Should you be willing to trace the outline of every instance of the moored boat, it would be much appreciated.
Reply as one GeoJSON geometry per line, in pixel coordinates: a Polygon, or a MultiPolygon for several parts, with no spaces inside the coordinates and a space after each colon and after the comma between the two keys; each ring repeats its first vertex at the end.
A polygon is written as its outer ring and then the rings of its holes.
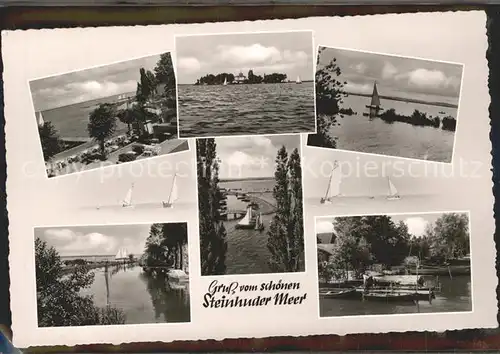
{"type": "Polygon", "coordinates": [[[350,298],[355,297],[358,295],[356,289],[354,288],[327,288],[325,289],[320,289],[319,294],[320,298],[332,299],[345,298],[350,298]]]}

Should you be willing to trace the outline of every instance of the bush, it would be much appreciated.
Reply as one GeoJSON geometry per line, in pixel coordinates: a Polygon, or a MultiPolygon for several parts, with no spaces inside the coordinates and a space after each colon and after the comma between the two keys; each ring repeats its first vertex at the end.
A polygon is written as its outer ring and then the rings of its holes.
{"type": "Polygon", "coordinates": [[[129,153],[123,153],[119,155],[118,160],[118,161],[123,162],[128,162],[136,160],[137,156],[129,153]]]}
{"type": "Polygon", "coordinates": [[[132,151],[136,153],[138,155],[142,154],[144,152],[145,148],[143,145],[136,144],[132,146],[132,151]]]}

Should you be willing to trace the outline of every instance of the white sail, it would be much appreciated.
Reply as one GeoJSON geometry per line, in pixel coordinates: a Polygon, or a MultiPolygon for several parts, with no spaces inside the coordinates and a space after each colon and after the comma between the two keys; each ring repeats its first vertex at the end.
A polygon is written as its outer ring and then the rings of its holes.
{"type": "Polygon", "coordinates": [[[252,207],[248,207],[247,210],[245,217],[237,224],[241,225],[250,225],[252,218],[253,211],[252,207]]]}
{"type": "Polygon", "coordinates": [[[123,206],[128,206],[132,205],[132,195],[134,184],[132,184],[125,197],[123,201],[123,206]]]}
{"type": "Polygon", "coordinates": [[[171,192],[169,200],[170,203],[177,201],[178,197],[178,190],[176,178],[176,175],[174,175],[171,192]]]}
{"type": "Polygon", "coordinates": [[[301,83],[302,82],[299,75],[298,77],[297,75],[296,83],[301,83]]]}
{"type": "Polygon", "coordinates": [[[37,122],[38,126],[42,127],[44,125],[44,121],[43,116],[41,111],[39,112],[38,113],[37,122]]]}
{"type": "Polygon", "coordinates": [[[330,177],[329,182],[325,196],[326,201],[327,200],[340,195],[340,188],[342,180],[342,177],[340,171],[337,164],[335,164],[330,177]]]}
{"type": "Polygon", "coordinates": [[[128,257],[128,250],[125,248],[120,248],[117,253],[115,257],[115,259],[120,260],[129,258],[128,257]]]}
{"type": "Polygon", "coordinates": [[[396,188],[390,179],[389,177],[388,179],[388,197],[399,197],[399,196],[398,192],[396,188]]]}
{"type": "Polygon", "coordinates": [[[227,78],[225,78],[223,85],[227,85],[227,78]]]}

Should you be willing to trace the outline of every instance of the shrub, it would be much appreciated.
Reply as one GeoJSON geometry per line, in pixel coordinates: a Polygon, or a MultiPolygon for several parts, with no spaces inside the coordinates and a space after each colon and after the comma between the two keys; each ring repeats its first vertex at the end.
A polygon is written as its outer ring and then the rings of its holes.
{"type": "Polygon", "coordinates": [[[143,153],[145,149],[143,145],[136,144],[132,146],[132,151],[139,155],[143,153]]]}
{"type": "Polygon", "coordinates": [[[123,153],[119,155],[118,161],[123,162],[127,162],[136,160],[136,155],[131,154],[127,153],[123,153]]]}

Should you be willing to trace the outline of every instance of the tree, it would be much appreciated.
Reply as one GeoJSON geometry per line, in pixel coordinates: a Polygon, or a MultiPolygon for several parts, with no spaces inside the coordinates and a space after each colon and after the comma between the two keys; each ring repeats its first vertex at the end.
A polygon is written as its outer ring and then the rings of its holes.
{"type": "Polygon", "coordinates": [[[131,108],[127,108],[127,109],[120,110],[117,114],[118,119],[119,119],[122,123],[127,124],[129,134],[131,130],[130,126],[136,122],[136,118],[131,108]]]}
{"type": "Polygon", "coordinates": [[[468,224],[469,224],[468,214],[464,213],[446,213],[436,220],[434,226],[427,229],[426,235],[429,241],[430,247],[430,254],[432,258],[446,259],[462,257],[469,253],[470,245],[468,224]]]}
{"type": "Polygon", "coordinates": [[[80,264],[74,266],[70,275],[66,274],[63,263],[54,247],[49,247],[46,242],[36,237],[35,244],[35,254],[38,323],[40,327],[93,325],[102,324],[120,324],[125,322],[125,315],[121,310],[108,306],[104,308],[96,307],[93,302],[93,297],[80,295],[81,289],[87,288],[94,282],[94,273],[89,271],[87,266],[80,264]]]}
{"type": "Polygon", "coordinates": [[[330,127],[338,125],[337,120],[343,100],[342,99],[348,95],[344,90],[344,86],[347,82],[342,82],[337,79],[341,74],[341,70],[334,57],[327,65],[320,67],[321,54],[325,51],[326,47],[320,47],[318,53],[318,60],[317,64],[318,68],[315,77],[316,106],[317,124],[317,133],[308,135],[308,145],[318,146],[323,147],[336,148],[336,138],[330,135],[330,127]]]}
{"type": "Polygon", "coordinates": [[[161,101],[162,119],[164,122],[168,122],[176,117],[176,81],[170,53],[163,53],[154,70],[156,82],[163,85],[163,90],[161,93],[161,101]]]}
{"type": "Polygon", "coordinates": [[[100,105],[90,113],[88,127],[87,126],[89,136],[98,142],[100,146],[102,158],[106,157],[105,156],[105,140],[111,137],[115,131],[116,127],[116,114],[114,108],[111,104],[105,103],[100,105]]]}
{"type": "Polygon", "coordinates": [[[160,55],[160,58],[156,65],[154,69],[155,77],[158,83],[163,84],[169,87],[175,87],[175,78],[172,61],[170,53],[164,53],[160,55]]]}
{"type": "Polygon", "coordinates": [[[268,241],[267,246],[271,254],[269,265],[274,272],[296,272],[304,269],[304,244],[303,223],[302,200],[301,172],[300,157],[296,148],[289,157],[285,147],[284,146],[278,150],[276,161],[275,178],[276,183],[273,190],[273,195],[276,201],[276,212],[272,220],[268,234],[268,241]]]}
{"type": "Polygon", "coordinates": [[[220,275],[225,274],[226,270],[225,264],[227,248],[227,233],[221,219],[219,208],[222,197],[218,184],[219,163],[216,154],[216,144],[213,138],[207,139],[197,139],[196,143],[197,151],[198,204],[200,220],[199,224],[200,236],[201,268],[202,275],[220,275]]]}
{"type": "Polygon", "coordinates": [[[44,122],[44,124],[38,127],[42,148],[44,159],[46,161],[50,160],[53,156],[61,152],[62,148],[62,143],[59,137],[56,129],[51,122],[44,122]]]}
{"type": "Polygon", "coordinates": [[[173,258],[173,267],[176,269],[184,269],[186,260],[184,258],[184,249],[188,242],[187,237],[187,223],[165,223],[162,229],[168,251],[168,258],[171,259],[173,258]]]}

